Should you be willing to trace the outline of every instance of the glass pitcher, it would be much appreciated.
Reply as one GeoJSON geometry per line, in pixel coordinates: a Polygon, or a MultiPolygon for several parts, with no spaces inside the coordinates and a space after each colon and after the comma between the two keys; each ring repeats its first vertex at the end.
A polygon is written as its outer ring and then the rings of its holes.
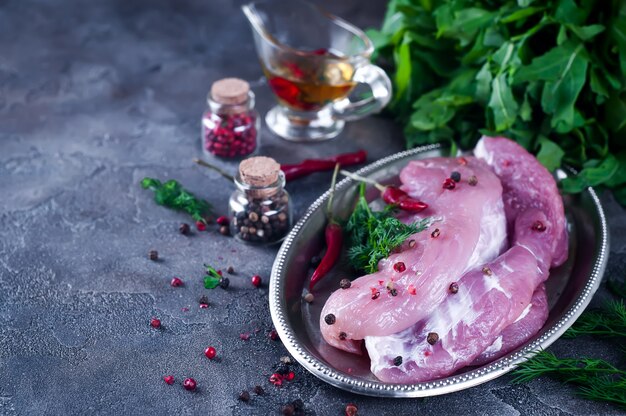
{"type": "Polygon", "coordinates": [[[280,103],[267,113],[266,122],[269,128],[280,137],[293,141],[321,141],[335,137],[341,132],[346,121],[359,119],[381,110],[391,99],[391,82],[382,69],[369,62],[374,46],[364,32],[349,23],[302,0],[262,0],[241,6],[252,27],[257,51],[270,87],[280,103]],[[356,90],[362,90],[362,83],[369,89],[360,99],[353,100],[356,90]]]}

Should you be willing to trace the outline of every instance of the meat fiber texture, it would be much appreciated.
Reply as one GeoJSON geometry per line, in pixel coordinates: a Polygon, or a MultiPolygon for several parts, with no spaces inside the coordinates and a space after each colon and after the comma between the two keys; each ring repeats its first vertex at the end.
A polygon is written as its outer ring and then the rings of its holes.
{"type": "Polygon", "coordinates": [[[412,196],[429,204],[429,208],[414,217],[403,220],[410,221],[429,216],[435,220],[428,229],[407,239],[398,252],[380,261],[378,272],[355,279],[349,289],[335,291],[327,301],[320,316],[320,326],[323,337],[331,346],[355,353],[361,353],[362,340],[367,336],[383,336],[396,334],[411,327],[417,322],[429,316],[437,306],[447,298],[449,286],[468,270],[498,255],[506,243],[506,226],[500,181],[484,161],[471,157],[462,160],[443,158],[411,161],[400,174],[404,189],[412,196]],[[466,181],[453,190],[444,189],[442,184],[452,171],[459,171],[463,179],[473,176],[480,178],[476,186],[469,186],[466,181]],[[336,318],[331,326],[325,323],[326,314],[333,314],[336,318]],[[405,269],[393,266],[402,263],[405,269]],[[396,296],[392,295],[391,287],[395,288],[396,296]]]}
{"type": "Polygon", "coordinates": [[[483,157],[494,169],[502,181],[503,198],[512,246],[502,255],[480,267],[464,274],[458,281],[458,293],[449,293],[430,315],[404,330],[388,336],[366,336],[366,346],[371,359],[371,371],[382,381],[400,383],[425,381],[447,376],[477,359],[484,362],[513,349],[533,335],[545,322],[547,310],[542,284],[548,276],[550,265],[560,265],[567,257],[567,232],[562,202],[552,176],[534,158],[518,145],[504,138],[482,138],[477,148],[476,155],[483,157]]]}
{"type": "Polygon", "coordinates": [[[525,343],[533,337],[543,326],[548,316],[549,311],[545,287],[542,283],[534,292],[530,303],[524,310],[514,323],[505,328],[492,344],[479,355],[471,364],[475,366],[483,365],[493,361],[509,353],[525,343]]]}

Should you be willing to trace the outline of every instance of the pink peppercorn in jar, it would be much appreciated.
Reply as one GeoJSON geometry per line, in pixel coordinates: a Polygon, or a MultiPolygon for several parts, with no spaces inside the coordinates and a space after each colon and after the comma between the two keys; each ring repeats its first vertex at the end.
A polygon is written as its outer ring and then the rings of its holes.
{"type": "Polygon", "coordinates": [[[254,94],[246,81],[235,78],[226,78],[214,82],[207,98],[209,108],[205,112],[202,119],[202,145],[205,152],[222,158],[240,158],[252,154],[257,148],[258,144],[257,140],[260,124],[260,118],[254,107],[254,94]]]}

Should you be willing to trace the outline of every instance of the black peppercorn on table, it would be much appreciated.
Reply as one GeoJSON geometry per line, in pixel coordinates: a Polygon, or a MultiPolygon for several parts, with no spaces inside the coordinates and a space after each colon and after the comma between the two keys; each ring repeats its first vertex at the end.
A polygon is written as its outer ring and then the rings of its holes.
{"type": "MultiPolygon", "coordinates": [[[[179,233],[181,222],[193,223],[190,218],[154,204],[151,192],[140,189],[139,181],[146,176],[177,179],[191,191],[210,200],[219,214],[224,214],[232,186],[216,173],[193,164],[191,158],[201,156],[200,123],[207,92],[213,80],[232,75],[248,80],[257,96],[257,107],[263,115],[275,103],[262,77],[249,29],[239,9],[240,3],[228,0],[180,1],[151,0],[92,2],[74,0],[7,0],[0,2],[0,302],[0,415],[110,414],[155,414],[266,415],[304,408],[307,415],[341,415],[350,402],[358,408],[358,415],[573,415],[620,414],[617,408],[576,398],[571,389],[547,378],[524,385],[512,385],[510,375],[464,392],[418,400],[385,400],[356,396],[327,385],[295,365],[293,379],[276,388],[268,380],[286,353],[279,340],[273,340],[267,295],[268,276],[277,248],[247,246],[219,233],[216,224],[200,234],[192,224],[190,235],[179,233]],[[203,262],[212,265],[230,278],[228,288],[203,289],[203,262]],[[197,382],[195,391],[184,390],[183,381],[190,376],[197,382]],[[216,348],[213,360],[204,355],[208,346],[216,348]],[[260,288],[252,284],[251,276],[261,276],[260,288]],[[200,297],[207,296],[207,307],[200,308],[200,297]],[[161,321],[158,329],[150,325],[153,317],[161,321]],[[163,378],[170,375],[175,379],[170,386],[163,378]]],[[[349,124],[336,140],[317,145],[300,145],[286,142],[262,130],[261,153],[286,163],[365,148],[371,161],[403,149],[402,131],[389,119],[373,117],[349,124]]],[[[611,225],[612,250],[607,274],[625,275],[626,216],[609,194],[603,197],[611,225]]],[[[384,1],[367,2],[348,0],[326,4],[332,11],[362,27],[380,24],[385,8],[384,1]]],[[[550,349],[561,356],[594,356],[620,362],[621,352],[604,339],[560,340],[550,349]]],[[[296,220],[330,183],[330,171],[288,183],[296,220]]],[[[235,162],[217,161],[221,167],[235,173],[235,162]]],[[[608,295],[603,288],[593,301],[597,304],[608,295]]]]}

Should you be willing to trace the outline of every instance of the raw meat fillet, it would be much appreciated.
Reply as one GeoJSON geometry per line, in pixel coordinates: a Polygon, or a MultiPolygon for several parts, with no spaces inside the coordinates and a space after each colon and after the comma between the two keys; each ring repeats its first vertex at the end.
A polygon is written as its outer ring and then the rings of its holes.
{"type": "Polygon", "coordinates": [[[474,152],[476,156],[485,160],[494,170],[497,176],[501,179],[503,188],[503,197],[508,225],[509,233],[511,237],[516,216],[529,208],[535,208],[547,215],[546,231],[553,236],[551,267],[560,266],[568,257],[568,240],[566,219],[564,215],[563,202],[559,194],[556,183],[547,169],[538,162],[536,158],[512,140],[501,138],[483,137],[478,143],[474,152]]]}
{"type": "Polygon", "coordinates": [[[542,283],[535,291],[532,297],[531,302],[513,324],[509,325],[496,339],[493,344],[480,354],[470,365],[483,365],[495,360],[516,349],[525,343],[535,335],[543,326],[547,319],[549,310],[548,309],[547,297],[544,285],[542,283]]]}
{"type": "Polygon", "coordinates": [[[508,251],[482,268],[468,272],[458,282],[459,290],[457,294],[450,294],[433,312],[429,317],[418,322],[413,327],[389,336],[366,336],[366,344],[371,360],[372,373],[385,382],[413,382],[430,380],[448,375],[469,364],[492,344],[506,327],[514,323],[530,303],[534,290],[547,278],[550,264],[554,264],[554,258],[566,255],[567,246],[556,242],[564,234],[567,241],[562,204],[554,204],[555,196],[560,200],[554,180],[545,169],[541,171],[538,161],[516,145],[517,156],[508,144],[500,146],[501,139],[482,138],[481,145],[487,149],[485,154],[498,153],[498,157],[491,156],[488,160],[493,163],[495,172],[504,171],[499,162],[509,166],[511,158],[515,160],[516,167],[522,172],[537,172],[535,180],[521,180],[526,186],[519,186],[514,182],[520,180],[517,173],[506,170],[502,178],[507,216],[510,226],[512,246],[508,251]],[[427,339],[431,333],[437,333],[437,341],[429,343],[427,339]],[[509,158],[500,158],[498,147],[505,147],[503,152],[509,158]],[[401,365],[394,365],[397,356],[402,358],[401,365]],[[550,181],[555,186],[549,187],[542,181],[550,181]],[[556,230],[560,225],[563,230],[556,230]]]}
{"type": "Polygon", "coordinates": [[[469,157],[464,160],[437,158],[410,162],[402,171],[400,176],[404,184],[403,189],[413,197],[420,199],[429,204],[429,208],[416,217],[436,216],[437,221],[428,229],[409,238],[402,246],[399,253],[393,254],[379,263],[379,272],[355,279],[348,290],[339,289],[330,296],[323,309],[320,319],[320,325],[323,337],[330,345],[354,353],[361,353],[361,340],[368,335],[390,335],[406,329],[425,317],[446,298],[448,286],[470,268],[496,256],[506,244],[506,222],[502,203],[500,182],[486,163],[473,157],[469,157]],[[463,179],[474,175],[481,178],[475,187],[461,182],[454,190],[443,189],[443,182],[454,171],[459,171],[463,179]],[[325,317],[329,314],[335,315],[335,323],[331,325],[325,324],[325,317]],[[398,293],[393,297],[386,286],[391,283],[398,293]],[[405,271],[397,271],[393,266],[399,263],[404,263],[405,271]],[[409,247],[410,240],[416,241],[414,247],[409,247]],[[376,291],[381,295],[372,299],[376,291]]]}
{"type": "Polygon", "coordinates": [[[405,330],[389,336],[369,336],[365,338],[366,345],[371,361],[371,371],[383,382],[406,383],[432,380],[452,373],[470,363],[495,340],[502,330],[517,319],[528,305],[537,282],[541,277],[534,255],[525,248],[514,246],[494,261],[485,265],[490,271],[486,273],[479,269],[467,273],[458,281],[459,293],[449,295],[428,318],[405,330]],[[430,333],[436,333],[438,339],[432,346],[427,340],[430,333]],[[398,366],[394,365],[395,357],[402,357],[402,364],[398,366]]]}

